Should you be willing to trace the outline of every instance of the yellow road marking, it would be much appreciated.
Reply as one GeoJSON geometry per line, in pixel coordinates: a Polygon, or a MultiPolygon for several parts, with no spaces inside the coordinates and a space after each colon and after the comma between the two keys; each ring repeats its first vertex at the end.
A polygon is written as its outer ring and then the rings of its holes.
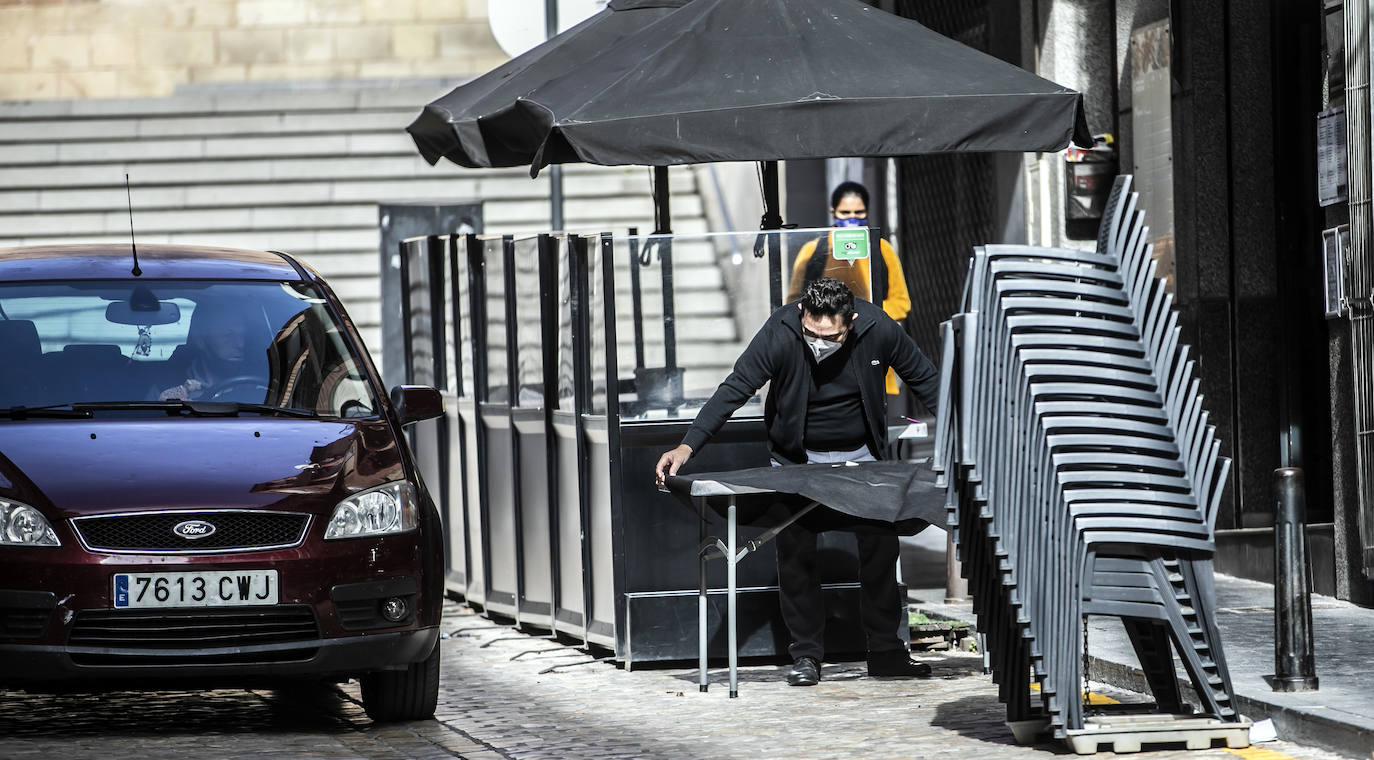
{"type": "Polygon", "coordinates": [[[1252,746],[1247,748],[1239,749],[1226,748],[1226,752],[1248,760],[1297,760],[1290,755],[1276,751],[1252,746]]]}
{"type": "MultiPolygon", "coordinates": [[[[1086,692],[1082,692],[1082,696],[1086,699],[1088,704],[1119,704],[1119,701],[1102,694],[1086,692]]],[[[1035,683],[1031,683],[1029,688],[1033,691],[1040,691],[1039,685],[1035,683]]]]}

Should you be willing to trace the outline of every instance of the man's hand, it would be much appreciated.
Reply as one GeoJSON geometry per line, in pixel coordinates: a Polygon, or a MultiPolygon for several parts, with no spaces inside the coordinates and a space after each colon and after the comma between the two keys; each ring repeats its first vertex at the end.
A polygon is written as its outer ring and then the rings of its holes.
{"type": "Polygon", "coordinates": [[[656,485],[664,486],[666,475],[676,475],[683,464],[687,462],[693,452],[690,446],[682,444],[674,449],[664,453],[660,458],[656,466],[656,485]]]}

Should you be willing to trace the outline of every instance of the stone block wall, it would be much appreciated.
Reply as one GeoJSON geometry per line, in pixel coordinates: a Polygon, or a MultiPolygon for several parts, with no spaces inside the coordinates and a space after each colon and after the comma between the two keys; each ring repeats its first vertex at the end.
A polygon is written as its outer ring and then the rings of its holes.
{"type": "Polygon", "coordinates": [[[486,72],[506,59],[488,28],[486,0],[0,0],[0,100],[165,96],[181,84],[429,77],[464,78],[486,72]]]}

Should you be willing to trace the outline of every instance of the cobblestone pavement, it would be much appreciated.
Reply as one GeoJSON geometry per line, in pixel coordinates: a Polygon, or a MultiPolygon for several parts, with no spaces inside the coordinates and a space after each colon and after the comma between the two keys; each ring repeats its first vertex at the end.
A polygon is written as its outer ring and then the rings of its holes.
{"type": "MultiPolygon", "coordinates": [[[[523,635],[450,603],[446,609],[442,691],[436,720],[375,727],[362,711],[356,684],[301,692],[222,690],[207,692],[45,696],[0,691],[0,758],[77,760],[115,758],[469,758],[773,758],[1041,758],[1073,755],[1057,742],[1017,747],[1003,724],[1003,710],[977,656],[959,653],[918,654],[936,670],[930,680],[882,680],[865,678],[862,663],[826,664],[821,685],[804,689],[785,686],[779,665],[752,665],[741,669],[740,698],[727,699],[724,670],[712,671],[712,691],[699,694],[694,669],[637,669],[627,672],[546,639],[523,635]]],[[[1149,751],[1133,756],[1150,760],[1227,758],[1333,760],[1338,756],[1282,741],[1249,750],[1149,751]]]]}

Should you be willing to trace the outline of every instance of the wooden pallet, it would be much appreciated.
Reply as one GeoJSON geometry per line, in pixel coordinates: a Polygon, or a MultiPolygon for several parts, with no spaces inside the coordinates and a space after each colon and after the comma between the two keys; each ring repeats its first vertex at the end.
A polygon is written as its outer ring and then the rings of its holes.
{"type": "Polygon", "coordinates": [[[1116,753],[1129,753],[1141,751],[1143,745],[1183,743],[1189,750],[1210,749],[1216,740],[1225,740],[1227,748],[1242,748],[1250,746],[1249,733],[1251,722],[1243,718],[1236,722],[1227,722],[1207,716],[1163,714],[1124,714],[1085,717],[1083,729],[1072,729],[1067,731],[1066,743],[1077,755],[1092,754],[1102,749],[1109,749],[1116,753]]]}

